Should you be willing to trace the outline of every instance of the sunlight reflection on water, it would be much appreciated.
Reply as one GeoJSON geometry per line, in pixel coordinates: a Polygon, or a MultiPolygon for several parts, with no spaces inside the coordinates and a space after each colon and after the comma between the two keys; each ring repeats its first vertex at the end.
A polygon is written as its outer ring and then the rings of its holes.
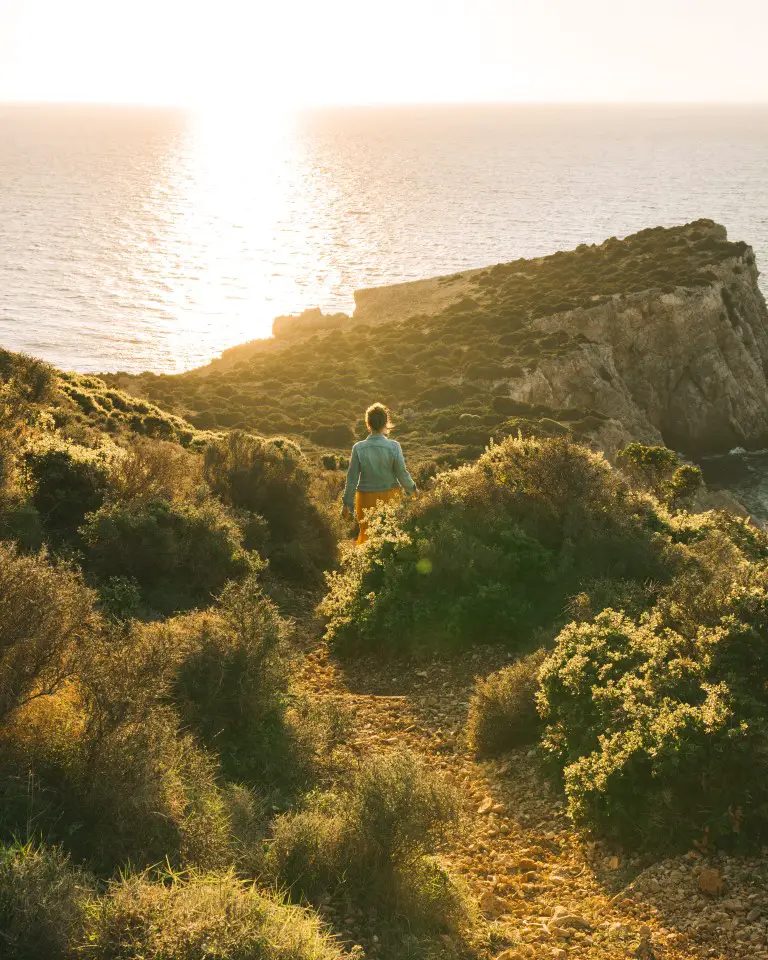
{"type": "Polygon", "coordinates": [[[350,312],[354,288],[417,278],[567,248],[654,225],[709,216],[727,224],[731,236],[754,244],[760,264],[768,258],[768,190],[763,171],[768,148],[768,112],[763,108],[434,108],[333,110],[291,117],[222,112],[197,118],[167,111],[127,108],[50,108],[0,106],[0,345],[34,353],[72,370],[181,370],[204,363],[227,347],[269,333],[274,316],[312,306],[350,312]]]}

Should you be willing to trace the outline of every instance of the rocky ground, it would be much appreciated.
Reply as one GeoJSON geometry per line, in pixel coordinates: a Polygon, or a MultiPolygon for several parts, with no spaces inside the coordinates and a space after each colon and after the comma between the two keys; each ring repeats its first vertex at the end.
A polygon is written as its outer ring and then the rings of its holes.
{"type": "MultiPolygon", "coordinates": [[[[651,864],[587,841],[575,831],[565,812],[564,798],[542,772],[535,751],[516,751],[499,760],[478,761],[464,742],[464,726],[474,678],[502,666],[505,654],[485,649],[452,661],[415,664],[337,663],[318,640],[303,653],[301,681],[315,697],[335,701],[353,715],[352,748],[361,755],[405,745],[459,788],[464,812],[461,829],[442,854],[447,866],[464,879],[477,900],[483,919],[482,945],[474,955],[502,960],[544,960],[548,958],[668,960],[768,960],[768,850],[752,860],[697,852],[651,864]]],[[[376,920],[328,906],[335,928],[370,959],[386,960],[386,949],[376,932],[376,920]]]]}

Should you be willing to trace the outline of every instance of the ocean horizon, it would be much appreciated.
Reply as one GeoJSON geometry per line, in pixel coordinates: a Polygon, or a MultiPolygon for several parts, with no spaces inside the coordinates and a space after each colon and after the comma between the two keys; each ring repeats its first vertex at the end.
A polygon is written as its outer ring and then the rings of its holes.
{"type": "Polygon", "coordinates": [[[37,355],[63,368],[78,371],[175,372],[202,365],[233,345],[269,335],[274,317],[308,308],[352,312],[354,290],[550,253],[659,225],[671,225],[706,217],[725,224],[731,237],[754,246],[759,267],[768,261],[768,188],[763,175],[768,146],[768,106],[486,105],[323,109],[282,116],[232,115],[205,117],[162,108],[0,104],[0,346],[37,355]]]}

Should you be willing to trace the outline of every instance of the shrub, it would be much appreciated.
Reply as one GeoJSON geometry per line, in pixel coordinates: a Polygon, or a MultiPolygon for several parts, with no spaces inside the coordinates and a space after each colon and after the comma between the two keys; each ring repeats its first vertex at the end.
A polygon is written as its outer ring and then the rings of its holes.
{"type": "MultiPolygon", "coordinates": [[[[263,795],[302,787],[317,762],[333,749],[332,716],[326,722],[302,710],[301,699],[289,698],[281,642],[286,626],[254,582],[225,590],[219,609],[153,624],[97,622],[87,644],[80,644],[65,675],[67,681],[49,689],[38,685],[24,702],[22,685],[6,670],[14,709],[0,726],[0,834],[6,837],[40,834],[107,873],[128,860],[139,866],[167,860],[175,867],[192,864],[215,869],[233,858],[231,790],[221,790],[219,779],[221,772],[251,780],[263,795]]],[[[237,855],[256,864],[259,842],[240,837],[246,849],[237,855]]],[[[244,823],[241,788],[237,819],[244,823]]]]}
{"type": "Polygon", "coordinates": [[[443,385],[430,388],[426,390],[417,397],[417,402],[436,407],[446,407],[460,402],[464,397],[464,393],[461,389],[448,385],[443,385]]]}
{"type": "Polygon", "coordinates": [[[185,726],[194,731],[207,748],[219,752],[225,772],[236,779],[283,779],[294,773],[285,716],[287,676],[281,649],[287,626],[253,577],[242,584],[226,588],[217,611],[206,614],[194,614],[148,629],[164,634],[163,644],[176,650],[179,657],[172,683],[171,696],[185,726]]]}
{"type": "Polygon", "coordinates": [[[349,424],[338,424],[336,425],[319,427],[309,434],[311,440],[321,446],[334,447],[346,447],[350,445],[354,442],[355,436],[349,424]]]}
{"type": "Polygon", "coordinates": [[[133,619],[140,618],[146,614],[141,588],[135,580],[125,577],[111,577],[99,586],[99,608],[106,617],[114,621],[128,621],[133,619]]]}
{"type": "Polygon", "coordinates": [[[507,440],[485,453],[476,464],[437,476],[434,486],[414,503],[383,510],[372,520],[366,547],[345,554],[340,572],[329,575],[329,592],[321,608],[329,619],[327,634],[333,645],[343,648],[366,646],[386,652],[404,648],[455,647],[478,641],[499,640],[520,646],[535,628],[554,625],[561,616],[566,600],[585,582],[609,573],[612,578],[627,580],[668,579],[667,543],[655,531],[663,524],[648,500],[632,494],[603,458],[565,440],[507,440]]]}
{"type": "Polygon", "coordinates": [[[130,502],[161,500],[171,501],[191,496],[202,481],[202,465],[200,457],[190,454],[177,444],[158,440],[137,439],[114,463],[110,478],[110,496],[113,501],[125,503],[130,502]]]}
{"type": "Polygon", "coordinates": [[[337,547],[335,535],[331,526],[312,500],[312,476],[298,447],[289,441],[278,438],[263,440],[238,431],[207,447],[204,464],[205,476],[215,494],[226,504],[238,510],[264,518],[268,525],[269,537],[264,549],[274,571],[297,580],[319,581],[324,570],[334,565],[337,547]]]}
{"type": "Polygon", "coordinates": [[[86,872],[72,866],[61,852],[29,844],[0,848],[0,941],[4,960],[33,960],[38,957],[47,960],[63,960],[72,955],[71,949],[78,936],[84,902],[94,891],[94,881],[86,872]]]}
{"type": "Polygon", "coordinates": [[[104,501],[108,487],[109,469],[109,459],[105,453],[92,451],[75,445],[60,448],[52,447],[30,450],[24,457],[25,468],[32,488],[32,501],[42,521],[46,533],[55,544],[74,541],[87,515],[99,509],[104,501]]]}
{"type": "Polygon", "coordinates": [[[58,850],[28,846],[0,849],[0,929],[4,957],[8,960],[68,960],[74,956],[131,960],[139,956],[148,960],[205,960],[214,956],[240,960],[341,960],[342,953],[307,910],[286,905],[226,872],[203,874],[192,871],[182,875],[151,873],[127,875],[99,892],[94,877],[70,864],[58,850]]]}
{"type": "Polygon", "coordinates": [[[542,722],[537,709],[536,699],[539,671],[547,653],[543,649],[529,655],[477,682],[470,705],[467,724],[470,743],[480,755],[491,755],[535,742],[539,738],[542,722]]]}
{"type": "Polygon", "coordinates": [[[0,380],[7,384],[12,383],[15,391],[24,401],[30,404],[42,404],[51,398],[55,387],[56,377],[54,369],[46,363],[38,359],[22,353],[14,353],[4,350],[0,350],[0,380]]]}
{"type": "Polygon", "coordinates": [[[420,489],[430,483],[437,475],[440,469],[440,465],[434,460],[428,460],[419,462],[412,474],[414,480],[420,489]]]}
{"type": "Polygon", "coordinates": [[[683,509],[691,504],[696,495],[703,486],[703,478],[700,468],[686,464],[678,468],[664,485],[663,494],[664,501],[674,510],[683,509]]]}
{"type": "MultiPolygon", "coordinates": [[[[0,541],[9,541],[15,543],[21,551],[37,552],[44,546],[45,538],[45,533],[40,516],[33,504],[16,497],[3,498],[0,491],[0,541]]],[[[0,488],[3,480],[0,476],[0,488]]]]}
{"type": "Polygon", "coordinates": [[[118,628],[91,644],[79,659],[72,681],[52,696],[29,701],[0,731],[0,752],[3,824],[7,833],[23,835],[31,825],[51,842],[59,842],[77,856],[108,872],[128,860],[140,866],[166,860],[176,865],[195,863],[217,867],[227,856],[230,840],[224,801],[216,784],[215,765],[179,727],[178,718],[167,705],[169,676],[178,652],[163,647],[141,631],[118,628]]]}
{"type": "Polygon", "coordinates": [[[242,578],[252,569],[253,562],[242,548],[241,534],[236,525],[214,501],[201,503],[157,501],[107,504],[90,516],[82,532],[86,547],[86,564],[102,579],[117,577],[129,578],[140,586],[145,602],[152,608],[166,614],[209,603],[227,581],[242,578]]]}
{"type": "MultiPolygon", "coordinates": [[[[609,609],[592,621],[567,627],[558,638],[556,650],[542,668],[540,706],[548,725],[544,746],[563,767],[571,812],[580,823],[627,844],[678,850],[704,838],[725,845],[755,844],[768,835],[768,596],[765,587],[766,564],[748,562],[742,554],[740,563],[732,563],[716,588],[702,601],[703,624],[695,611],[680,614],[679,602],[691,590],[690,583],[681,590],[672,585],[665,600],[638,622],[609,609]]],[[[706,583],[706,569],[698,582],[706,583]]]]}
{"type": "Polygon", "coordinates": [[[494,396],[491,403],[492,409],[498,414],[506,417],[509,416],[517,415],[524,416],[532,413],[531,405],[524,402],[518,401],[506,396],[494,396]]]}
{"type": "Polygon", "coordinates": [[[371,758],[360,767],[350,784],[336,792],[311,795],[305,810],[284,815],[277,820],[267,863],[277,880],[289,887],[292,896],[314,899],[343,890],[347,897],[358,904],[367,904],[392,915],[400,913],[412,924],[438,928],[455,927],[466,918],[466,906],[457,887],[429,856],[447,827],[458,816],[455,794],[404,752],[371,758]]]}
{"type": "Polygon", "coordinates": [[[287,906],[227,873],[152,880],[149,876],[130,877],[112,885],[101,899],[91,901],[78,954],[85,957],[131,960],[139,956],[147,960],[206,960],[213,957],[225,957],[229,960],[341,960],[342,952],[323,932],[317,920],[302,908],[287,906]]]}
{"type": "Polygon", "coordinates": [[[680,465],[678,456],[674,451],[662,446],[647,446],[636,442],[630,444],[617,454],[617,462],[633,481],[642,487],[651,491],[655,496],[672,510],[676,511],[688,508],[703,485],[703,477],[699,468],[689,464],[680,465]]]}
{"type": "Polygon", "coordinates": [[[633,481],[648,489],[661,499],[665,482],[679,466],[679,460],[677,454],[672,450],[664,446],[650,446],[637,442],[633,442],[617,453],[617,462],[622,469],[626,471],[633,481]]]}
{"type": "Polygon", "coordinates": [[[73,673],[80,648],[87,643],[94,625],[93,593],[86,588],[79,574],[66,565],[53,566],[47,562],[45,555],[22,556],[10,545],[0,543],[0,722],[25,703],[58,690],[73,673]]]}
{"type": "Polygon", "coordinates": [[[71,848],[107,871],[126,861],[143,866],[165,861],[176,866],[198,865],[204,868],[220,867],[230,858],[230,836],[225,801],[217,786],[215,765],[188,736],[179,735],[176,717],[156,708],[146,713],[141,729],[127,719],[105,729],[92,729],[75,756],[75,765],[65,771],[60,787],[67,822],[81,825],[77,834],[67,840],[71,848]]]}
{"type": "Polygon", "coordinates": [[[69,385],[64,389],[67,394],[77,405],[86,416],[97,414],[101,411],[92,394],[81,389],[73,385],[69,385]]]}

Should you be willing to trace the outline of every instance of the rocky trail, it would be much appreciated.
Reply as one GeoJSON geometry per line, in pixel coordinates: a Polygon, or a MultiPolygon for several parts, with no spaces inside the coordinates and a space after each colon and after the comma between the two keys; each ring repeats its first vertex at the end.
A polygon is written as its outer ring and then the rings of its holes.
{"type": "MultiPolygon", "coordinates": [[[[317,699],[335,702],[352,715],[351,748],[361,756],[405,746],[454,784],[460,793],[463,810],[462,825],[441,856],[453,873],[462,876],[476,899],[485,923],[482,947],[473,955],[501,960],[536,960],[574,958],[581,960],[705,960],[768,960],[768,850],[752,860],[693,852],[656,863],[629,858],[586,841],[574,829],[565,812],[564,798],[542,773],[533,750],[517,750],[499,760],[477,761],[464,740],[464,726],[474,678],[504,664],[505,653],[486,648],[453,660],[404,665],[358,661],[352,664],[336,662],[317,638],[303,652],[300,683],[317,699]]],[[[386,960],[386,951],[370,919],[331,905],[327,912],[346,941],[361,944],[366,957],[386,960]]],[[[446,958],[452,949],[446,938],[446,958]]]]}

